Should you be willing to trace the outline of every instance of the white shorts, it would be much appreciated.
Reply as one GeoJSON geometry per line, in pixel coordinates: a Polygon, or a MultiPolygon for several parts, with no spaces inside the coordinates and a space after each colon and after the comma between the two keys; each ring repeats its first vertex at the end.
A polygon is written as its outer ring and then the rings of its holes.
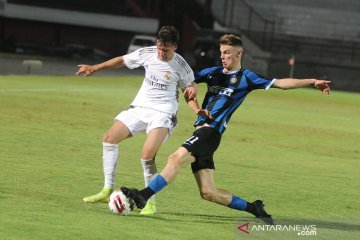
{"type": "Polygon", "coordinates": [[[133,136],[140,132],[145,131],[147,135],[152,129],[159,128],[168,128],[168,134],[164,142],[169,138],[175,128],[177,124],[176,115],[162,112],[152,109],[140,107],[132,107],[127,110],[120,112],[115,118],[115,120],[118,120],[125,124],[133,136]]]}

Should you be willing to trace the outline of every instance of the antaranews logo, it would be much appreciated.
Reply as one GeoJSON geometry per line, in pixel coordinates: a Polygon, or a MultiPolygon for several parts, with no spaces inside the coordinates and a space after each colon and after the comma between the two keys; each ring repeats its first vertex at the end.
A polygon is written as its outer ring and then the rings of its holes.
{"type": "Polygon", "coordinates": [[[247,234],[249,234],[249,230],[248,232],[249,226],[249,222],[247,222],[237,227],[238,230],[243,232],[247,234]]]}
{"type": "Polygon", "coordinates": [[[267,225],[257,224],[249,222],[244,222],[242,223],[237,225],[237,226],[236,230],[241,233],[244,234],[254,234],[257,232],[293,232],[298,236],[317,236],[317,234],[316,225],[312,224],[313,225],[295,224],[285,224],[267,225]]]}

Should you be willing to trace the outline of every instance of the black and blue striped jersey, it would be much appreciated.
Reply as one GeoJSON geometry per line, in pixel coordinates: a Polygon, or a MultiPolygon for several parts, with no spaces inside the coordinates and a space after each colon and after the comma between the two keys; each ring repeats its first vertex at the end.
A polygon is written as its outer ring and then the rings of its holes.
{"type": "Polygon", "coordinates": [[[199,116],[194,125],[195,127],[206,123],[216,130],[221,134],[225,131],[228,124],[233,113],[242,103],[249,92],[256,89],[269,89],[275,80],[276,79],[271,79],[265,78],[247,69],[243,69],[225,74],[223,73],[224,67],[215,67],[204,69],[196,73],[195,74],[195,82],[199,84],[203,82],[207,84],[207,91],[202,104],[202,108],[208,110],[214,119],[213,120],[199,116]]]}

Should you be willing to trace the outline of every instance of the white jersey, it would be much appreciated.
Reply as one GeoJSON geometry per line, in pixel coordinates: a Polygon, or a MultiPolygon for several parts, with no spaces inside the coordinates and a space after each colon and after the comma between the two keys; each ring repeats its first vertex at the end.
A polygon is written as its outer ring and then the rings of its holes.
{"type": "Polygon", "coordinates": [[[173,57],[170,61],[162,61],[157,58],[157,46],[147,47],[139,49],[129,54],[123,56],[124,60],[126,66],[131,69],[143,66],[145,69],[145,77],[141,87],[137,95],[131,104],[133,106],[139,106],[154,109],[165,113],[176,114],[178,107],[178,88],[184,89],[192,84],[194,77],[193,71],[187,63],[179,54],[175,53],[173,57]]]}

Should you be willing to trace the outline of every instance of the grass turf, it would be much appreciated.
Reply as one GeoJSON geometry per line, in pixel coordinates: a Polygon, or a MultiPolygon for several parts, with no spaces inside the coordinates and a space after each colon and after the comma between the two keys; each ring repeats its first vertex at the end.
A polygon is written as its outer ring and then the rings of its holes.
{"type": "MultiPolygon", "coordinates": [[[[111,238],[132,239],[215,239],[300,239],[296,231],[252,231],[248,236],[236,228],[249,221],[251,227],[259,223],[247,213],[233,210],[201,200],[189,166],[185,167],[174,182],[157,196],[158,214],[153,217],[141,217],[137,211],[126,217],[110,215],[105,204],[86,204],[82,202],[82,197],[98,192],[103,184],[101,156],[101,140],[103,132],[112,124],[114,116],[130,104],[141,84],[142,77],[100,77],[0,76],[0,239],[106,239],[111,238]]],[[[360,147],[360,94],[333,91],[330,97],[322,96],[317,90],[307,89],[284,91],[272,89],[268,92],[259,90],[252,92],[234,115],[215,155],[216,174],[215,179],[218,187],[227,189],[249,200],[263,199],[268,210],[280,225],[316,225],[316,236],[303,236],[314,239],[356,239],[360,229],[360,205],[359,201],[360,177],[359,159],[360,147]]],[[[140,151],[145,135],[141,134],[120,144],[120,160],[117,172],[117,187],[124,185],[140,188],[144,185],[140,163],[140,151]]],[[[158,169],[163,169],[167,156],[192,134],[195,116],[180,98],[179,125],[168,142],[162,146],[157,156],[158,169]]],[[[200,85],[200,95],[204,94],[204,86],[200,85]]]]}

